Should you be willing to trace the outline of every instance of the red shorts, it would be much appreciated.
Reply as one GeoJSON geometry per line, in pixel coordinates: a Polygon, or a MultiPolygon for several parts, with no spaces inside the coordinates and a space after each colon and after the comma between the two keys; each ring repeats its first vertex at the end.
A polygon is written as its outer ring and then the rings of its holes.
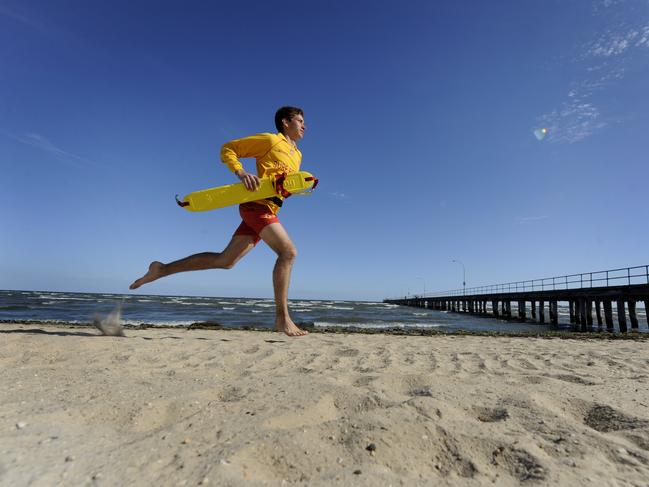
{"type": "Polygon", "coordinates": [[[243,221],[232,236],[243,235],[252,236],[255,245],[261,240],[259,235],[263,229],[270,224],[279,222],[278,218],[267,206],[254,203],[244,203],[239,206],[239,211],[243,221]]]}

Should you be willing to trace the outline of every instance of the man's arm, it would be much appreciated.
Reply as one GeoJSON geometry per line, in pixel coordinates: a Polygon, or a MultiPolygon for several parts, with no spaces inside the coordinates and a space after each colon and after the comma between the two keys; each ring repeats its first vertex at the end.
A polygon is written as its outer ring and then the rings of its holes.
{"type": "Polygon", "coordinates": [[[254,190],[258,189],[260,182],[258,176],[245,171],[239,159],[240,158],[252,157],[259,158],[266,154],[272,148],[272,134],[263,133],[231,141],[223,145],[221,151],[221,159],[228,167],[238,177],[248,190],[254,190]]]}
{"type": "Polygon", "coordinates": [[[235,170],[235,174],[249,191],[256,191],[259,187],[261,183],[259,178],[257,175],[246,172],[244,169],[240,169],[236,171],[235,170]]]}

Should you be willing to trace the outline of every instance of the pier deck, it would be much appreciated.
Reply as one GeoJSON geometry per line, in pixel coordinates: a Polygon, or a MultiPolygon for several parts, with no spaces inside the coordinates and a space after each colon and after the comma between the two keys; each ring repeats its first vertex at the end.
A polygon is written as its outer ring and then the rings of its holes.
{"type": "MultiPolygon", "coordinates": [[[[637,302],[644,303],[645,313],[649,308],[649,265],[534,280],[495,285],[436,293],[432,295],[385,299],[387,303],[452,312],[458,312],[526,321],[546,322],[546,309],[550,324],[559,324],[558,302],[568,303],[570,322],[576,330],[587,331],[594,329],[594,323],[600,331],[605,324],[607,331],[628,332],[627,315],[631,331],[640,331],[640,325],[636,310],[637,302]],[[512,313],[512,303],[515,303],[515,313],[512,313]],[[614,317],[618,324],[615,328],[614,317]]],[[[649,326],[648,315],[646,325],[649,326]]]]}

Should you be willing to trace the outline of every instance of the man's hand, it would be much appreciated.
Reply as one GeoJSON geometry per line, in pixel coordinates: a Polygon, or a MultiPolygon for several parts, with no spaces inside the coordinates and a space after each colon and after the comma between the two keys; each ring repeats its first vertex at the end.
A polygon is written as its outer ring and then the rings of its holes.
{"type": "Polygon", "coordinates": [[[252,191],[256,191],[260,186],[260,179],[255,175],[248,173],[245,170],[241,169],[235,173],[236,175],[248,190],[252,191]]]}

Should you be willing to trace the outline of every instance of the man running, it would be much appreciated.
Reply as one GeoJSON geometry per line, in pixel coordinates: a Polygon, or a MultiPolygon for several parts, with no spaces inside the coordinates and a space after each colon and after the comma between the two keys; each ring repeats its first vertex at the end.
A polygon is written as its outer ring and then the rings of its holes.
{"type": "MultiPolygon", "coordinates": [[[[226,248],[221,253],[207,252],[197,254],[166,264],[156,261],[151,263],[146,274],[132,283],[129,289],[137,289],[142,285],[175,273],[209,269],[230,269],[262,240],[278,255],[273,271],[273,283],[276,308],[275,329],[290,336],[306,335],[307,331],[299,329],[289,316],[288,303],[288,292],[291,270],[298,251],[276,215],[283,202],[283,198],[277,197],[243,204],[238,207],[243,221],[234,233],[226,248]]],[[[221,159],[249,190],[254,191],[260,186],[260,178],[299,171],[302,155],[296,145],[303,137],[306,129],[303,110],[295,107],[282,107],[275,113],[275,123],[278,134],[264,133],[231,141],[222,146],[221,159]],[[257,175],[246,172],[239,158],[255,157],[257,175]]]]}

